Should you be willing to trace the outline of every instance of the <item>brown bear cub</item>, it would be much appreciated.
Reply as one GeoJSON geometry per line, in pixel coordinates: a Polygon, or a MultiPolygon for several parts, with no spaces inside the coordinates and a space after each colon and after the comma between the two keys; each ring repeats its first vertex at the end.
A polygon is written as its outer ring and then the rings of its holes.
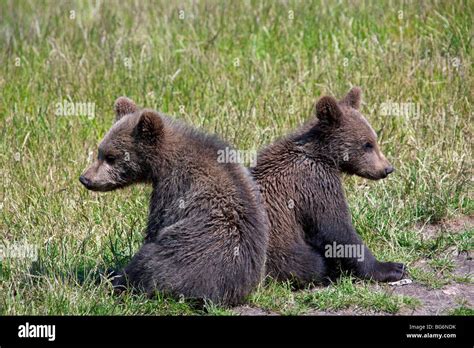
{"type": "Polygon", "coordinates": [[[258,285],[265,273],[264,268],[269,230],[269,225],[257,186],[248,172],[242,165],[235,163],[219,163],[219,153],[229,148],[228,144],[151,110],[141,110],[129,99],[122,97],[115,102],[116,121],[99,145],[97,161],[80,176],[80,181],[87,189],[97,191],[109,191],[135,183],[151,183],[153,187],[150,202],[148,222],[144,244],[119,276],[114,279],[114,287],[120,288],[128,284],[151,295],[157,290],[178,297],[210,301],[223,305],[234,305],[242,302],[249,293],[258,285]]]}
{"type": "Polygon", "coordinates": [[[316,105],[315,118],[295,133],[280,140],[266,148],[259,154],[256,165],[251,171],[259,186],[265,203],[270,224],[270,235],[266,266],[268,275],[278,280],[292,280],[301,286],[314,282],[323,282],[336,275],[338,269],[346,270],[361,278],[369,278],[379,281],[396,281],[404,276],[404,265],[400,263],[378,261],[363,243],[352,225],[350,211],[344,194],[341,173],[354,174],[373,180],[384,178],[394,170],[377,146],[377,135],[359,111],[361,92],[359,88],[353,88],[343,100],[337,101],[332,97],[326,96],[321,98],[316,105]]]}

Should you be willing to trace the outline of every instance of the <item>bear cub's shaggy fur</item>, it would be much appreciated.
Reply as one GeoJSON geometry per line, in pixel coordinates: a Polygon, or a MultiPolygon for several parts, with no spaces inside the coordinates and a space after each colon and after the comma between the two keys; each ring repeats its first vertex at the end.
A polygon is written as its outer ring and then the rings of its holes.
{"type": "Polygon", "coordinates": [[[152,110],[140,110],[129,98],[121,97],[115,103],[116,121],[99,145],[97,161],[80,176],[80,181],[86,188],[96,191],[109,191],[135,183],[151,183],[153,187],[150,203],[145,243],[122,272],[114,281],[116,288],[129,284],[151,295],[157,290],[179,297],[207,300],[223,305],[234,305],[240,303],[259,283],[264,273],[269,224],[258,190],[250,175],[244,167],[235,163],[218,163],[218,154],[230,146],[214,137],[206,135],[152,110]]]}
{"type": "Polygon", "coordinates": [[[257,164],[251,171],[258,184],[264,200],[271,227],[267,261],[267,273],[278,280],[293,280],[297,284],[304,285],[314,282],[324,282],[328,276],[337,276],[337,270],[341,268],[353,272],[357,277],[370,278],[379,281],[396,281],[404,276],[404,265],[400,263],[378,261],[364,244],[352,226],[350,212],[344,194],[341,177],[342,173],[353,174],[370,179],[377,180],[385,177],[392,172],[393,168],[381,152],[377,144],[377,135],[359,111],[361,92],[359,88],[353,88],[343,100],[337,101],[332,97],[326,96],[320,99],[316,106],[315,118],[295,133],[280,140],[264,149],[258,156],[257,164]],[[358,255],[326,255],[327,249],[335,246],[344,248],[341,250],[361,250],[358,255]]]}

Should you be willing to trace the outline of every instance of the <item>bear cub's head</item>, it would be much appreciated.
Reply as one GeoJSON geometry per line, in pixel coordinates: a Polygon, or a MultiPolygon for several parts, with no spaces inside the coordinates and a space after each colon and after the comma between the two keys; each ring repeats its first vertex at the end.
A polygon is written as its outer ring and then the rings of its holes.
{"type": "Polygon", "coordinates": [[[114,124],[104,137],[98,148],[98,156],[94,163],[80,176],[79,180],[87,189],[95,191],[108,191],[124,187],[131,184],[150,180],[150,158],[155,153],[163,134],[163,121],[157,112],[150,110],[140,110],[133,101],[125,97],[119,97],[114,104],[116,116],[114,124]]]}
{"type": "Polygon", "coordinates": [[[319,141],[323,142],[320,152],[322,152],[338,165],[339,170],[348,174],[354,174],[369,179],[378,180],[386,177],[395,170],[383,154],[380,149],[377,143],[377,135],[371,126],[365,118],[359,111],[361,100],[361,89],[354,86],[342,100],[338,101],[332,97],[328,96],[324,96],[317,102],[315,112],[318,122],[312,130],[317,133],[319,141]]]}

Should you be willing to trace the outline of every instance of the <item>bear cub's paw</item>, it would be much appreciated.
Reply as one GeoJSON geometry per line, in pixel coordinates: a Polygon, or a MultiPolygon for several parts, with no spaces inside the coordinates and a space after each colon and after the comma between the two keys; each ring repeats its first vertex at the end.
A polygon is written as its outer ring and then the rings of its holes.
{"type": "Polygon", "coordinates": [[[401,263],[391,262],[377,262],[374,273],[372,277],[375,280],[383,282],[391,282],[401,280],[406,274],[407,269],[405,265],[401,263]]]}

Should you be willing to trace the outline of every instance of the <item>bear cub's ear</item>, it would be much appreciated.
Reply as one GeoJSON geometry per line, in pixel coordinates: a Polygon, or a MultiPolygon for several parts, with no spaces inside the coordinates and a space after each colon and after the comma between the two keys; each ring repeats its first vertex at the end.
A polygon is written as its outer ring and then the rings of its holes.
{"type": "Polygon", "coordinates": [[[315,113],[317,118],[322,122],[333,125],[338,125],[341,120],[343,116],[342,112],[339,107],[336,99],[330,96],[324,96],[317,102],[316,107],[315,113]]]}
{"type": "Polygon", "coordinates": [[[355,109],[359,109],[360,108],[361,98],[361,88],[357,87],[353,87],[348,93],[340,102],[351,107],[355,109]]]}
{"type": "Polygon", "coordinates": [[[135,135],[140,139],[149,144],[153,144],[157,142],[161,136],[163,132],[163,122],[159,114],[153,110],[145,109],[140,113],[139,120],[135,128],[135,135]]]}
{"type": "Polygon", "coordinates": [[[130,99],[126,97],[122,96],[115,101],[114,106],[115,111],[116,115],[116,119],[115,122],[116,122],[122,118],[124,116],[135,112],[139,109],[138,108],[134,102],[130,99]]]}

